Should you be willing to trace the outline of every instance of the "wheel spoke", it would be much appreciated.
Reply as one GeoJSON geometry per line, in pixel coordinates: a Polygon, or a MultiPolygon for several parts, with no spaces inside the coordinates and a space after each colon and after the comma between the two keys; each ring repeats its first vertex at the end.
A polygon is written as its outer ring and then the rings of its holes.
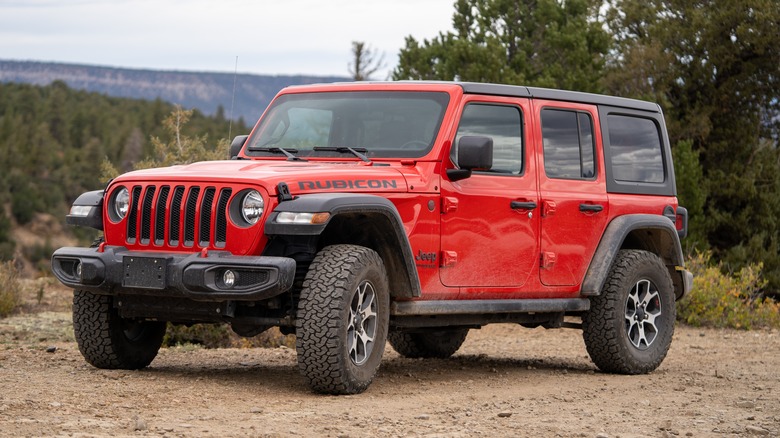
{"type": "Polygon", "coordinates": [[[640,348],[650,346],[645,332],[645,327],[643,323],[639,323],[637,326],[637,335],[635,345],[640,348]]]}
{"type": "Polygon", "coordinates": [[[368,312],[373,312],[374,304],[374,294],[373,289],[367,290],[372,286],[368,283],[366,283],[363,288],[361,296],[361,304],[360,308],[364,315],[364,316],[368,314],[368,312]]]}
{"type": "Polygon", "coordinates": [[[631,342],[636,346],[638,341],[639,323],[632,318],[626,318],[627,322],[626,328],[628,336],[631,342]]]}
{"type": "Polygon", "coordinates": [[[660,302],[660,296],[658,291],[656,290],[650,290],[645,294],[643,300],[642,298],[641,304],[647,307],[647,306],[651,306],[655,303],[660,302]]]}
{"type": "Polygon", "coordinates": [[[374,338],[376,334],[377,318],[375,292],[371,282],[365,281],[356,288],[356,290],[350,305],[350,319],[347,329],[347,347],[350,358],[357,365],[361,365],[367,361],[372,352],[374,344],[374,338]]]}
{"type": "Polygon", "coordinates": [[[370,335],[366,332],[364,332],[358,336],[359,341],[360,341],[363,346],[363,351],[367,351],[374,340],[374,334],[370,335]]]}

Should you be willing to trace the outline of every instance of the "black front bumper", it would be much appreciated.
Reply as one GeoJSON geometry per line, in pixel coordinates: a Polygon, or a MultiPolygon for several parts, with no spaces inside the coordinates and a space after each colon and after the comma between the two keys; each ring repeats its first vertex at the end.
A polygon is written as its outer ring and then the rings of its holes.
{"type": "Polygon", "coordinates": [[[103,246],[101,251],[97,248],[64,247],[57,250],[52,257],[52,271],[63,284],[72,288],[102,294],[122,294],[188,298],[197,301],[223,301],[227,300],[254,301],[270,298],[289,290],[293,284],[296,267],[295,261],[291,258],[262,256],[236,256],[224,251],[214,251],[190,254],[164,253],[131,251],[120,246],[103,246]],[[234,284],[230,287],[223,281],[227,269],[233,272],[234,284]]]}

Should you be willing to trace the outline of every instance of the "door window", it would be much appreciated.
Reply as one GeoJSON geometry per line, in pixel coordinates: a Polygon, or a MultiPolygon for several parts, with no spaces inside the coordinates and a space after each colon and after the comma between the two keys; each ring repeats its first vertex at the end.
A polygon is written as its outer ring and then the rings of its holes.
{"type": "Polygon", "coordinates": [[[523,154],[522,116],[519,108],[505,105],[469,104],[464,109],[451,153],[452,162],[457,163],[457,144],[462,136],[481,136],[493,138],[493,164],[490,170],[485,172],[489,173],[511,175],[521,175],[524,169],[523,154]]]}
{"type": "Polygon", "coordinates": [[[554,109],[543,109],[541,113],[542,132],[544,152],[545,173],[549,178],[566,179],[591,179],[595,177],[594,139],[591,118],[589,114],[582,112],[554,109]]]}

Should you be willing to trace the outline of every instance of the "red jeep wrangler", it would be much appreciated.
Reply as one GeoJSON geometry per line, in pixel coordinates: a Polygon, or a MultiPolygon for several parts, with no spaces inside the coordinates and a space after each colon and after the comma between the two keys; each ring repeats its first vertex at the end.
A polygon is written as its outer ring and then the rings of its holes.
{"type": "Polygon", "coordinates": [[[249,135],[236,137],[230,149],[231,160],[132,172],[116,178],[103,190],[85,193],[76,200],[67,218],[68,223],[104,230],[104,241],[92,248],[61,248],[54,253],[51,266],[59,281],[75,289],[73,307],[75,337],[86,361],[99,368],[137,369],[149,365],[159,350],[167,322],[179,324],[227,322],[238,335],[253,336],[273,326],[296,336],[299,369],[315,391],[340,394],[359,393],[368,388],[380,363],[386,340],[405,357],[448,357],[457,351],[470,329],[493,323],[582,328],[589,355],[602,371],[631,374],[650,372],[660,365],[670,347],[675,321],[675,302],[690,290],[693,276],[685,270],[680,240],[687,232],[687,210],[678,206],[670,148],[661,110],[657,104],[614,97],[527,87],[470,83],[400,82],[396,83],[353,83],[292,87],[281,90],[249,135]]]}

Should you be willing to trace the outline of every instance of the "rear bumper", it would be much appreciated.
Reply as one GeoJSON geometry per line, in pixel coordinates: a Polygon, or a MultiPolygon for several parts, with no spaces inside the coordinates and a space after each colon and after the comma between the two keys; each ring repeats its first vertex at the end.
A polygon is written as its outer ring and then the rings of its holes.
{"type": "Polygon", "coordinates": [[[210,251],[205,257],[202,253],[186,254],[131,251],[121,246],[103,246],[101,251],[97,248],[64,247],[57,250],[52,257],[52,271],[61,283],[71,288],[112,295],[122,294],[188,298],[197,301],[255,301],[270,298],[288,290],[293,286],[296,264],[292,258],[260,256],[236,256],[224,251],[210,251]],[[225,285],[224,275],[227,270],[233,271],[234,285],[225,285]]]}

